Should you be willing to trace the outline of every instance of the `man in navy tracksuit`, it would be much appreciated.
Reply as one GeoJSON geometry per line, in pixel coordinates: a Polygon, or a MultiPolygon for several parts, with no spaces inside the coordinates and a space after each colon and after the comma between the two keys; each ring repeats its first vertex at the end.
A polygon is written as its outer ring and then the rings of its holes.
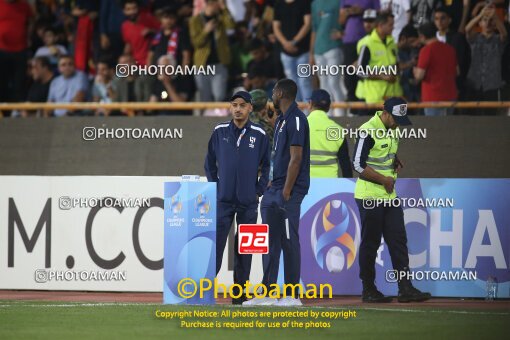
{"type": "MultiPolygon", "coordinates": [[[[310,181],[310,141],[308,120],[295,101],[297,90],[296,83],[289,79],[282,79],[276,84],[273,90],[273,101],[275,108],[279,114],[275,124],[274,139],[272,150],[273,169],[271,186],[265,193],[261,203],[262,222],[269,224],[269,254],[264,256],[264,271],[263,284],[270,290],[270,285],[277,282],[281,250],[283,250],[285,283],[290,284],[300,284],[300,268],[301,264],[299,234],[300,207],[304,197],[308,192],[310,181]]],[[[247,301],[242,305],[270,305],[291,306],[302,305],[298,297],[290,297],[293,291],[289,288],[286,293],[288,297],[277,300],[268,297],[247,301]]]]}
{"type": "MultiPolygon", "coordinates": [[[[235,214],[237,225],[257,223],[259,197],[263,195],[268,183],[270,167],[270,152],[269,139],[263,128],[249,120],[249,114],[252,110],[251,95],[244,91],[238,91],[231,99],[230,111],[233,116],[232,121],[218,124],[215,128],[208,144],[208,151],[205,162],[205,171],[209,182],[217,182],[217,209],[216,274],[220,271],[224,249],[235,214]]],[[[244,285],[249,279],[251,264],[251,254],[239,255],[238,250],[238,238],[236,233],[235,241],[234,274],[234,283],[244,285]]],[[[232,300],[233,304],[240,304],[247,299],[244,295],[240,298],[232,300]]],[[[240,292],[234,292],[235,296],[240,292]]]]}

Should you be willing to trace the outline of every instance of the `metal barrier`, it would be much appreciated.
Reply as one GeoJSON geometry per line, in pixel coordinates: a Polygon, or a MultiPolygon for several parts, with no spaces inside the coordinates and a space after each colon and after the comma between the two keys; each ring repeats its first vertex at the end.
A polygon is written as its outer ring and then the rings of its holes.
{"type": "MultiPolygon", "coordinates": [[[[194,110],[228,108],[229,102],[186,102],[164,103],[140,102],[127,102],[105,103],[88,102],[78,103],[26,103],[0,103],[0,112],[14,110],[44,110],[65,109],[70,111],[77,110],[94,110],[98,109],[117,110],[194,110]]],[[[469,102],[413,102],[408,104],[408,108],[412,109],[423,108],[453,108],[466,109],[491,108],[495,109],[510,108],[510,101],[491,102],[485,101],[469,102]]],[[[333,102],[331,108],[360,109],[382,109],[382,103],[378,104],[367,104],[363,102],[333,102]]],[[[305,107],[309,104],[301,102],[299,107],[305,107]]]]}

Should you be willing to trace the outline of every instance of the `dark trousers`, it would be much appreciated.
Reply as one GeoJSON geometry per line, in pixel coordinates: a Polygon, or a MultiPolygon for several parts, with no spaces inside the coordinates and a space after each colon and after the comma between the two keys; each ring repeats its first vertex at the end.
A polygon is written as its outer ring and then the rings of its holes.
{"type": "MultiPolygon", "coordinates": [[[[235,216],[236,218],[237,225],[244,224],[253,224],[257,223],[258,211],[258,207],[257,205],[250,207],[240,207],[233,204],[218,202],[217,207],[216,258],[216,274],[218,274],[222,264],[223,255],[229,233],[235,216]]],[[[252,258],[252,254],[244,254],[242,255],[238,253],[238,237],[236,232],[235,239],[234,264],[234,282],[243,285],[249,280],[252,258]]]]}
{"type": "MultiPolygon", "coordinates": [[[[263,256],[264,274],[262,283],[269,289],[271,284],[277,283],[280,259],[280,255],[283,249],[285,283],[290,284],[298,284],[300,280],[301,255],[300,252],[299,231],[300,209],[304,194],[293,193],[287,202],[284,201],[281,189],[277,189],[270,187],[264,194],[261,204],[261,208],[262,222],[269,225],[269,253],[263,256]]],[[[287,289],[287,297],[292,293],[292,289],[287,289]]]]}
{"type": "MultiPolygon", "coordinates": [[[[356,89],[358,81],[358,75],[350,75],[346,74],[344,77],[344,84],[347,90],[347,101],[353,102],[360,101],[360,99],[356,97],[356,89]]],[[[344,65],[350,65],[354,63],[358,59],[357,48],[357,43],[348,43],[343,45],[344,61],[344,65]]],[[[361,109],[352,109],[351,112],[357,115],[366,115],[370,114],[369,110],[361,109]]]]}
{"type": "Polygon", "coordinates": [[[376,273],[375,270],[375,260],[377,256],[377,251],[381,242],[382,235],[388,247],[394,271],[407,271],[409,263],[406,232],[405,227],[403,211],[401,207],[389,207],[377,206],[372,209],[364,209],[361,199],[356,199],[359,210],[362,225],[361,232],[361,242],[359,250],[359,257],[360,277],[363,283],[364,288],[374,285],[376,273]]]}

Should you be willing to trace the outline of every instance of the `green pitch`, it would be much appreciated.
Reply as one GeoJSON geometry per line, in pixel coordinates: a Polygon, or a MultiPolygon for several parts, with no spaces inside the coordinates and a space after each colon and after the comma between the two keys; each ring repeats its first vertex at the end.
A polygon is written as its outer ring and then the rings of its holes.
{"type": "MultiPolygon", "coordinates": [[[[206,307],[174,306],[150,304],[42,302],[26,301],[0,301],[0,339],[108,339],[112,338],[123,339],[207,339],[263,340],[304,339],[414,339],[428,338],[433,339],[483,339],[489,336],[496,338],[507,338],[510,311],[456,310],[421,308],[408,308],[404,305],[397,309],[385,308],[379,305],[364,306],[357,308],[334,308],[304,307],[303,310],[324,311],[334,311],[351,310],[356,311],[356,318],[329,320],[322,318],[317,321],[330,322],[330,328],[318,329],[224,329],[191,329],[181,328],[181,320],[156,318],[156,311],[172,312],[197,310],[220,313],[225,310],[236,311],[248,310],[257,312],[288,311],[297,310],[289,308],[246,308],[223,306],[206,307]]],[[[225,323],[225,318],[189,318],[189,322],[196,320],[225,323]]],[[[258,318],[261,322],[283,322],[289,318],[274,319],[258,318]]],[[[243,323],[256,320],[243,318],[243,323]]],[[[303,319],[290,319],[298,321],[307,321],[303,319]]]]}

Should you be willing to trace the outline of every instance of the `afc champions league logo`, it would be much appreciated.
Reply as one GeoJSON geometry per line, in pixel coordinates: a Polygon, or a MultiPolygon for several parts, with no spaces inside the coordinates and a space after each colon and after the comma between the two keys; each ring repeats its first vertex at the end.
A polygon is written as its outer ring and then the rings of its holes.
{"type": "Polygon", "coordinates": [[[182,204],[179,195],[175,195],[171,197],[170,207],[171,211],[174,216],[174,218],[181,212],[182,208],[182,204]]]}
{"type": "Polygon", "coordinates": [[[360,242],[360,223],[356,213],[344,200],[336,198],[337,194],[328,197],[315,204],[307,213],[314,211],[311,229],[310,241],[313,254],[318,265],[322,269],[334,274],[339,273],[345,269],[350,269],[356,258],[360,242]]]}
{"type": "Polygon", "coordinates": [[[210,206],[209,202],[206,196],[202,194],[200,194],[196,197],[195,202],[195,211],[199,213],[201,217],[202,217],[209,212],[210,206]]]}

